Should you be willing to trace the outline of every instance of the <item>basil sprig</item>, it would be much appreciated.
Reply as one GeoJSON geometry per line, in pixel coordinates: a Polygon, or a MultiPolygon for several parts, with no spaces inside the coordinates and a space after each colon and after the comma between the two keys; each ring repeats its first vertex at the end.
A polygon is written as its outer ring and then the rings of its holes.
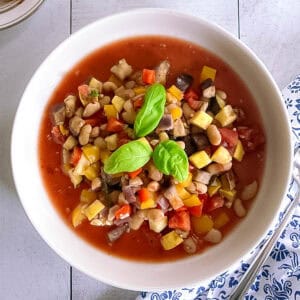
{"type": "Polygon", "coordinates": [[[185,152],[176,142],[169,140],[162,142],[158,144],[154,150],[153,155],[153,159],[154,163],[158,170],[167,175],[171,175],[175,178],[180,182],[186,180],[188,176],[188,160],[187,156],[185,152]]]}
{"type": "Polygon", "coordinates": [[[123,145],[114,152],[112,154],[104,163],[104,171],[108,174],[114,174],[122,172],[131,172],[136,170],[140,168],[146,164],[150,160],[152,153],[152,149],[146,140],[144,142],[141,138],[140,140],[131,141],[123,145]]]}
{"type": "Polygon", "coordinates": [[[164,86],[158,83],[157,83],[150,86],[146,91],[144,103],[142,107],[139,111],[136,117],[134,124],[134,132],[137,137],[143,137],[147,135],[153,131],[158,125],[164,113],[166,98],[166,92],[164,86]]]}

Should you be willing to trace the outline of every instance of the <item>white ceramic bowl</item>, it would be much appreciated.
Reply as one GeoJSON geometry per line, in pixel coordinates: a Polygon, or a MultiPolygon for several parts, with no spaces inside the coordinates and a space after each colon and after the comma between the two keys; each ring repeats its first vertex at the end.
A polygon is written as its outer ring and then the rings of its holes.
{"type": "Polygon", "coordinates": [[[272,78],[260,60],[243,44],[220,27],[197,18],[172,11],[156,9],[144,9],[127,12],[102,19],[82,29],[60,44],[46,59],[34,74],[23,95],[16,115],[12,137],[11,157],[15,184],[25,210],[33,225],[48,244],[62,257],[72,265],[94,278],[115,286],[135,290],[148,290],[165,289],[193,285],[217,275],[242,258],[263,237],[277,213],[289,181],[291,169],[291,139],[288,118],[278,89],[272,78]],[[201,45],[219,56],[233,68],[247,85],[256,100],[262,116],[267,138],[267,156],[264,177],[259,193],[247,217],[218,245],[211,248],[203,254],[168,263],[145,263],[129,261],[107,255],[87,243],[70,230],[56,212],[43,186],[38,165],[38,135],[43,111],[55,87],[72,66],[93,50],[118,39],[138,35],[166,35],[178,37],[201,45]]]}

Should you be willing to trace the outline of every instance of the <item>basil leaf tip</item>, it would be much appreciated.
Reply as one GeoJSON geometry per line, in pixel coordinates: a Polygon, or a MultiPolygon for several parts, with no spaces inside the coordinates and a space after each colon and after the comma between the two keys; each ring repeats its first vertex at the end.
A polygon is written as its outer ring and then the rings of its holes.
{"type": "Polygon", "coordinates": [[[155,147],[153,154],[153,160],[155,165],[163,174],[167,175],[171,175],[180,182],[181,182],[187,179],[189,171],[188,170],[188,160],[187,156],[185,152],[176,142],[169,140],[162,142],[155,147]]]}
{"type": "Polygon", "coordinates": [[[148,143],[146,139],[142,139],[138,140],[132,141],[125,144],[120,147],[105,161],[104,166],[104,171],[108,174],[114,174],[124,172],[130,172],[134,171],[143,166],[150,160],[152,153],[152,148],[148,143]]]}
{"type": "Polygon", "coordinates": [[[142,137],[147,135],[153,131],[158,125],[164,113],[165,104],[166,100],[166,92],[165,88],[162,84],[156,83],[147,88],[147,89],[143,106],[139,111],[136,117],[134,124],[134,132],[137,137],[142,137]]]}

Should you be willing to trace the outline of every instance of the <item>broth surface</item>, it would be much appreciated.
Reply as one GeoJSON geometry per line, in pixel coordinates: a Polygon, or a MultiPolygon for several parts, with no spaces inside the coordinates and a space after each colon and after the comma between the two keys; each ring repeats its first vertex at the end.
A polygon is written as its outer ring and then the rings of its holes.
{"type": "MultiPolygon", "coordinates": [[[[57,103],[61,103],[68,94],[75,94],[78,86],[93,76],[102,81],[106,81],[110,75],[110,67],[123,57],[136,70],[147,68],[152,69],[163,60],[168,59],[171,66],[167,86],[173,83],[178,74],[185,72],[191,74],[195,79],[195,89],[199,81],[200,72],[203,65],[208,65],[217,70],[217,74],[215,83],[216,87],[225,91],[228,96],[228,103],[241,108],[245,111],[247,118],[241,125],[249,125],[257,127],[263,132],[261,121],[259,117],[259,112],[249,91],[236,73],[224,62],[212,53],[198,46],[185,41],[167,37],[151,36],[126,39],[118,41],[101,48],[95,51],[83,59],[66,74],[53,93],[47,105],[41,123],[39,143],[39,157],[41,173],[46,189],[54,206],[65,222],[82,238],[96,247],[107,252],[112,255],[116,255],[130,259],[148,261],[165,261],[188,256],[180,246],[167,252],[162,249],[158,238],[159,234],[149,230],[145,225],[139,230],[124,235],[112,245],[107,244],[106,234],[111,228],[105,227],[90,226],[86,221],[74,230],[71,223],[71,212],[78,203],[81,190],[86,187],[83,183],[75,190],[68,177],[64,175],[60,167],[61,163],[61,146],[53,142],[51,135],[52,126],[50,116],[53,106],[57,103]]],[[[238,177],[237,191],[242,186],[251,182],[256,179],[260,183],[263,173],[265,151],[264,147],[260,147],[257,151],[247,154],[241,163],[234,162],[234,170],[238,177]]],[[[233,214],[231,210],[224,208],[220,208],[213,213],[217,213],[221,209],[226,210],[231,217],[232,221],[220,230],[226,236],[235,225],[241,220],[233,214]]],[[[203,251],[208,245],[204,242],[199,252],[203,251]]],[[[251,201],[246,203],[247,210],[251,205],[251,201]]]]}

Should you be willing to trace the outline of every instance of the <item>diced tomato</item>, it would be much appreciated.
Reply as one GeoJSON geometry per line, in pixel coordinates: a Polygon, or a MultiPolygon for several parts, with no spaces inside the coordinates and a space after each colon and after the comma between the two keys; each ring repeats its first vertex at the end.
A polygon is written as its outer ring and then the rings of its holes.
{"type": "Polygon", "coordinates": [[[99,125],[99,120],[95,118],[89,118],[91,119],[86,119],[84,120],[86,125],[87,124],[88,124],[92,126],[92,127],[95,126],[99,125]]]}
{"type": "Polygon", "coordinates": [[[189,209],[185,206],[183,206],[181,207],[175,210],[177,211],[175,212],[186,211],[189,209]]]}
{"type": "Polygon", "coordinates": [[[51,131],[52,136],[55,143],[59,144],[63,144],[65,142],[65,138],[61,132],[59,128],[59,126],[54,126],[51,131]]]}
{"type": "Polygon", "coordinates": [[[152,195],[150,191],[146,188],[143,188],[139,190],[138,193],[138,197],[140,202],[144,202],[147,201],[147,200],[152,198],[152,195]]]}
{"type": "Polygon", "coordinates": [[[124,127],[124,123],[123,123],[114,117],[110,117],[109,119],[108,117],[108,121],[106,129],[109,132],[116,132],[114,133],[122,131],[124,127]]]}
{"type": "Polygon", "coordinates": [[[196,110],[200,109],[201,103],[201,101],[199,101],[199,98],[197,94],[193,89],[189,89],[184,95],[184,98],[192,109],[196,110]]]}
{"type": "Polygon", "coordinates": [[[257,129],[251,128],[244,126],[240,126],[242,127],[237,127],[238,134],[241,141],[243,145],[246,152],[250,152],[256,150],[256,148],[265,143],[265,139],[263,133],[262,133],[257,129]]]}
{"type": "Polygon", "coordinates": [[[129,204],[125,204],[119,208],[115,213],[115,217],[118,221],[118,219],[122,219],[127,217],[130,216],[131,212],[131,206],[129,204]]]}
{"type": "Polygon", "coordinates": [[[226,128],[220,128],[219,130],[221,134],[223,142],[226,142],[229,148],[232,148],[236,146],[238,141],[238,132],[234,130],[226,128]]]}
{"type": "Polygon", "coordinates": [[[206,207],[206,211],[209,212],[210,212],[216,209],[224,206],[224,198],[223,198],[220,196],[216,195],[208,199],[208,201],[206,207]]]}
{"type": "Polygon", "coordinates": [[[142,74],[142,81],[146,84],[153,84],[155,81],[155,70],[143,69],[142,74]]]}
{"type": "Polygon", "coordinates": [[[142,97],[138,99],[133,102],[134,109],[137,110],[137,109],[142,107],[143,103],[144,102],[142,97]]]}
{"type": "Polygon", "coordinates": [[[132,179],[136,178],[142,171],[144,169],[140,168],[132,172],[129,172],[128,174],[131,179],[132,179]]]}
{"type": "Polygon", "coordinates": [[[200,217],[202,214],[203,209],[203,205],[201,202],[201,204],[197,206],[189,207],[188,209],[191,215],[198,217],[200,217]]]}
{"type": "Polygon", "coordinates": [[[78,86],[78,91],[80,94],[81,95],[84,97],[88,97],[89,93],[89,86],[85,84],[83,85],[78,86]]]}
{"type": "Polygon", "coordinates": [[[169,228],[178,229],[180,229],[186,231],[190,231],[191,229],[191,225],[189,212],[185,211],[178,211],[180,212],[175,212],[175,213],[169,220],[168,224],[169,228]]]}
{"type": "Polygon", "coordinates": [[[206,212],[206,210],[208,199],[209,197],[207,193],[203,194],[198,194],[198,197],[201,202],[202,206],[202,212],[206,212]]]}
{"type": "Polygon", "coordinates": [[[76,166],[80,159],[82,154],[82,151],[80,147],[74,147],[73,151],[71,155],[70,161],[72,165],[76,166]]]}

